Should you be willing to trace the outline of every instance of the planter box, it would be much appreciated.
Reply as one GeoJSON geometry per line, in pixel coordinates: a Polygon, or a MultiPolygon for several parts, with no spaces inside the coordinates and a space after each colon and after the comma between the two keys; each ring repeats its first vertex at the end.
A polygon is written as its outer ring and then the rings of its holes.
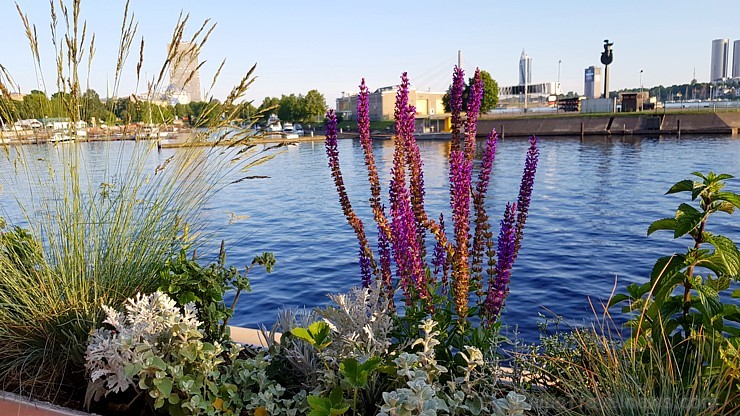
{"type": "Polygon", "coordinates": [[[26,416],[89,416],[93,414],[73,410],[54,405],[46,402],[37,401],[11,393],[0,391],[0,415],[7,416],[13,415],[26,416]]]}

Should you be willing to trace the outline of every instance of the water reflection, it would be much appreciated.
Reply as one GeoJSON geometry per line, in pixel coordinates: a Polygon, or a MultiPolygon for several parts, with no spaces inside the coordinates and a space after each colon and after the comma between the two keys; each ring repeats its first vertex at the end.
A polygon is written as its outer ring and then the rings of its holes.
{"type": "MultiPolygon", "coordinates": [[[[630,282],[643,282],[657,257],[686,249],[686,242],[672,240],[670,235],[646,236],[647,226],[656,219],[672,215],[683,196],[663,196],[668,187],[695,170],[740,174],[740,141],[729,137],[667,139],[616,137],[610,139],[548,138],[541,139],[541,156],[523,247],[513,271],[510,295],[504,317],[506,323],[517,324],[525,339],[536,338],[536,313],[546,308],[575,321],[591,316],[590,300],[596,305],[606,300],[617,277],[620,289],[630,282]]],[[[322,142],[303,142],[248,173],[270,177],[233,184],[217,195],[206,212],[214,245],[201,251],[201,259],[215,259],[219,239],[227,240],[229,262],[238,266],[249,263],[255,254],[273,250],[278,261],[271,276],[255,269],[251,278],[254,293],[240,298],[235,324],[253,326],[274,321],[277,307],[317,306],[329,302],[326,293],[342,291],[360,282],[355,234],[345,222],[330,175],[322,142]]],[[[516,199],[528,143],[526,138],[509,138],[499,141],[487,203],[495,234],[506,203],[516,199]]],[[[419,145],[424,163],[427,212],[436,219],[441,211],[449,219],[448,157],[451,143],[444,141],[420,141],[419,145]]],[[[347,192],[358,214],[364,220],[370,239],[374,242],[374,225],[368,201],[370,195],[362,149],[357,140],[340,140],[339,149],[347,192]]],[[[80,152],[93,179],[100,175],[106,163],[123,161],[133,148],[131,142],[114,151],[89,142],[73,146],[80,152]]],[[[383,191],[386,198],[393,155],[392,141],[376,141],[373,145],[383,191]]],[[[740,226],[728,216],[717,216],[716,229],[736,240],[740,240],[740,226]]],[[[25,149],[32,158],[54,159],[56,150],[45,146],[33,146],[25,149]]],[[[18,210],[12,210],[13,201],[6,185],[0,199],[4,215],[18,219],[18,210]]],[[[146,168],[151,170],[178,150],[165,150],[160,154],[155,153],[146,168]]],[[[5,158],[0,159],[0,175],[6,179],[13,168],[5,158]]],[[[479,158],[484,140],[479,140],[477,154],[479,158]]],[[[729,188],[740,189],[734,181],[729,188]]]]}

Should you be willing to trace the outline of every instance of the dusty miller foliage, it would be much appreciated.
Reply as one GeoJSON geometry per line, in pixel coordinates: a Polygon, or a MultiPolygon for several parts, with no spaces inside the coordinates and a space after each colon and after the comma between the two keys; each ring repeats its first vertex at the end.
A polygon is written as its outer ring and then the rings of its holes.
{"type": "Polygon", "coordinates": [[[329,294],[330,299],[337,305],[316,310],[316,314],[329,324],[332,331],[332,343],[325,350],[325,356],[340,360],[344,358],[353,357],[367,358],[374,356],[381,356],[387,352],[391,345],[390,334],[393,328],[393,323],[388,301],[382,290],[382,282],[375,280],[368,288],[353,287],[345,294],[329,294]]]}
{"type": "Polygon", "coordinates": [[[86,361],[86,369],[91,374],[85,401],[96,400],[111,392],[122,392],[135,385],[133,374],[127,373],[126,369],[134,365],[144,365],[146,359],[152,356],[163,356],[181,344],[201,338],[198,328],[201,324],[197,317],[197,311],[192,304],[185,305],[181,311],[178,305],[169,296],[159,291],[149,295],[137,294],[136,298],[128,299],[125,305],[125,314],[107,306],[101,305],[107,316],[104,322],[114,329],[98,328],[90,338],[85,357],[86,361]]]}

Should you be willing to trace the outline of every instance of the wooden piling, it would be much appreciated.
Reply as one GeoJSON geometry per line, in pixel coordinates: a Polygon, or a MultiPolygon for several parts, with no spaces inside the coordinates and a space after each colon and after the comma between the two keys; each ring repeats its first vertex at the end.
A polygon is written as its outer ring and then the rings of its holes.
{"type": "Polygon", "coordinates": [[[681,136],[681,124],[680,119],[677,119],[677,128],[678,138],[682,137],[681,136]]]}

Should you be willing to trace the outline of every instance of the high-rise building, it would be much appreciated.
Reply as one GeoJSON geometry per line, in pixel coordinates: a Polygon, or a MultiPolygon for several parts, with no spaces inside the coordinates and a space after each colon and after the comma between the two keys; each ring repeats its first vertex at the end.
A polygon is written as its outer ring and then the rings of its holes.
{"type": "Polygon", "coordinates": [[[716,39],[712,41],[712,47],[710,71],[710,81],[715,81],[727,78],[728,72],[727,70],[729,53],[729,40],[726,38],[722,39],[716,39]]]}
{"type": "Polygon", "coordinates": [[[588,98],[600,98],[602,93],[601,67],[591,66],[585,69],[584,86],[584,95],[588,98]]]}
{"type": "Polygon", "coordinates": [[[733,55],[732,76],[734,78],[740,78],[740,40],[735,40],[733,46],[733,55]]]}
{"type": "MultiPolygon", "coordinates": [[[[178,47],[176,56],[170,67],[170,85],[169,92],[172,97],[179,97],[177,100],[184,104],[184,101],[202,101],[199,73],[198,67],[199,63],[197,46],[189,42],[181,42],[178,47]]],[[[168,51],[171,45],[168,44],[168,51]]]]}
{"type": "Polygon", "coordinates": [[[531,71],[532,61],[531,57],[527,56],[523,48],[520,59],[519,66],[519,85],[531,85],[532,83],[531,71]]]}

